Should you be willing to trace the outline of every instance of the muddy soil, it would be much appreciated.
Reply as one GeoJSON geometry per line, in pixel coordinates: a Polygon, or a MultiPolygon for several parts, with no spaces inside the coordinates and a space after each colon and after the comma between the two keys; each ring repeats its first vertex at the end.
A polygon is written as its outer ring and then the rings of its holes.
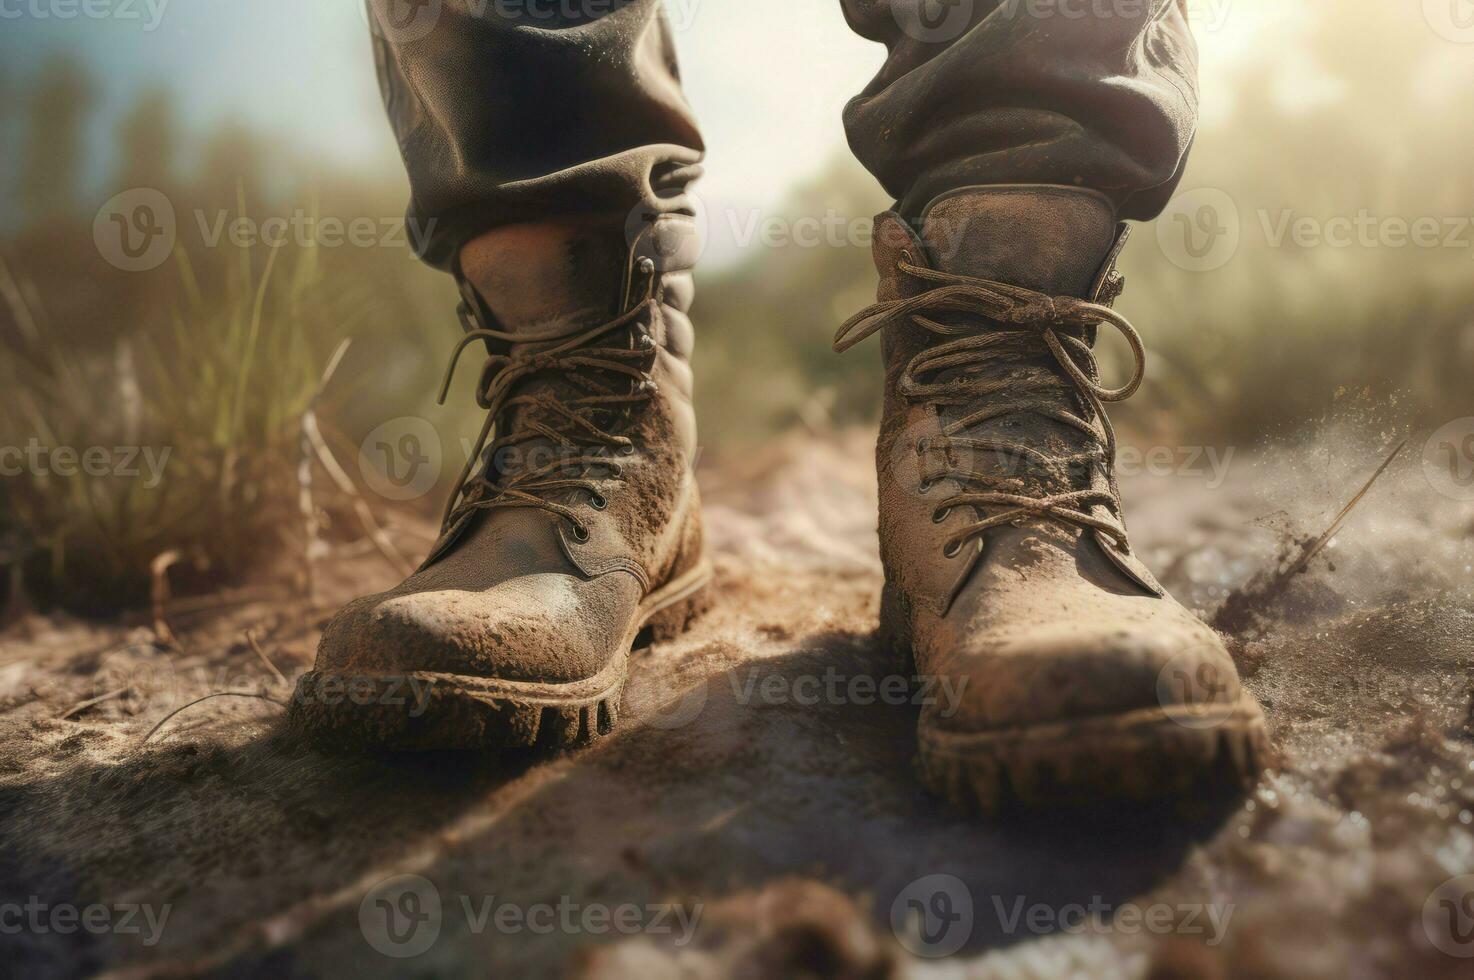
{"type": "MultiPolygon", "coordinates": [[[[1439,495],[1424,478],[1416,444],[1385,474],[1326,552],[1231,640],[1252,691],[1264,702],[1283,762],[1249,798],[1206,807],[1191,820],[1153,811],[982,823],[925,796],[911,771],[916,705],[873,682],[903,669],[874,639],[880,571],[874,544],[874,484],[867,438],[857,433],[704,460],[702,478],[717,573],[715,607],[683,638],[640,650],[617,733],[560,757],[341,756],[294,744],[279,728],[280,702],[309,663],[320,625],[339,601],[389,585],[395,575],[373,549],[344,545],[322,561],[313,597],[268,583],[169,612],[178,647],[165,647],[148,623],[101,626],[58,617],[29,617],[0,636],[0,973],[28,976],[121,974],[689,977],[1465,977],[1473,974],[1474,871],[1474,742],[1468,717],[1474,650],[1474,505],[1439,495]],[[187,701],[220,690],[233,693],[197,704],[154,727],[187,701]]],[[[1387,449],[1374,437],[1327,436],[1312,448],[1232,457],[1224,474],[1180,452],[1170,473],[1124,479],[1135,541],[1167,585],[1205,618],[1283,553],[1287,538],[1320,532],[1387,449]]],[[[393,530],[407,551],[423,550],[428,528],[404,522],[393,530]]]]}

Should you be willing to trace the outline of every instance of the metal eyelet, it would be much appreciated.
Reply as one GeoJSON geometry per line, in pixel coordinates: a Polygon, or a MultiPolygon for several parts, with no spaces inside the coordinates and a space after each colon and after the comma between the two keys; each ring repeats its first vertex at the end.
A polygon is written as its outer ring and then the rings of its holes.
{"type": "Polygon", "coordinates": [[[959,541],[949,546],[943,550],[944,557],[948,559],[954,559],[961,551],[963,543],[959,541]]]}
{"type": "Polygon", "coordinates": [[[586,543],[590,538],[590,533],[587,528],[581,525],[575,525],[572,532],[573,538],[580,543],[586,543]]]}
{"type": "Polygon", "coordinates": [[[923,495],[928,493],[932,488],[934,482],[928,479],[921,481],[918,487],[918,492],[923,495]]]}
{"type": "Polygon", "coordinates": [[[915,446],[915,451],[917,456],[923,456],[927,449],[927,439],[924,437],[917,439],[915,446]]]}
{"type": "Polygon", "coordinates": [[[630,456],[635,453],[635,446],[631,443],[627,443],[620,446],[618,451],[621,455],[630,456]]]}
{"type": "Polygon", "coordinates": [[[935,510],[932,516],[932,522],[935,524],[940,524],[946,521],[950,513],[951,507],[935,510]]]}
{"type": "Polygon", "coordinates": [[[594,494],[590,500],[590,505],[596,510],[605,510],[608,505],[608,500],[602,494],[594,494]]]}
{"type": "Polygon", "coordinates": [[[648,276],[655,271],[655,262],[650,256],[644,256],[639,259],[638,264],[638,268],[641,273],[648,276]]]}

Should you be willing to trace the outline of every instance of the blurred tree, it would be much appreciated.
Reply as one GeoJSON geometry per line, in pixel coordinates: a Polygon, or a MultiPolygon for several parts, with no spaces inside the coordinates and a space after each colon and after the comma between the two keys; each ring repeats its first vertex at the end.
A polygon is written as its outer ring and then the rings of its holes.
{"type": "Polygon", "coordinates": [[[79,199],[79,186],[84,160],[84,127],[95,103],[96,88],[85,66],[72,55],[59,55],[45,63],[34,82],[29,111],[27,140],[22,151],[18,184],[20,210],[30,224],[35,225],[74,213],[79,199]]]}
{"type": "Polygon", "coordinates": [[[178,147],[178,130],[172,97],[167,89],[160,87],[145,91],[118,125],[117,132],[119,160],[115,186],[119,188],[149,187],[165,189],[173,184],[178,147]]]}
{"type": "Polygon", "coordinates": [[[260,136],[238,121],[227,121],[216,128],[207,136],[200,155],[200,165],[195,190],[195,199],[202,201],[218,202],[219,206],[234,208],[242,198],[247,209],[258,211],[264,206],[267,149],[260,136]]]}
{"type": "Polygon", "coordinates": [[[15,155],[17,142],[11,131],[14,113],[12,103],[14,92],[13,83],[4,65],[0,63],[0,93],[6,93],[10,98],[0,98],[0,174],[6,175],[6,179],[0,181],[0,235],[14,233],[17,217],[15,196],[16,190],[10,178],[16,171],[15,155]]]}

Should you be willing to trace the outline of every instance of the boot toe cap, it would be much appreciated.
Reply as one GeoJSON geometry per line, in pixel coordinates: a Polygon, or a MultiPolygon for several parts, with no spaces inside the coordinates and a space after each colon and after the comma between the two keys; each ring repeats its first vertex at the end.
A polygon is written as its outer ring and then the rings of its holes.
{"type": "Polygon", "coordinates": [[[629,604],[568,576],[536,576],[563,581],[516,582],[478,593],[453,589],[373,596],[351,602],[327,626],[319,649],[317,669],[336,672],[397,673],[418,672],[548,683],[571,683],[597,674],[618,651],[621,605],[629,604]]]}
{"type": "Polygon", "coordinates": [[[979,731],[1055,724],[1136,712],[1163,710],[1171,714],[1200,712],[1210,705],[1231,704],[1240,697],[1239,681],[1231,659],[1216,634],[1195,620],[1190,623],[1109,627],[1079,622],[1042,627],[998,643],[986,656],[969,657],[966,669],[954,672],[967,683],[948,719],[937,706],[927,706],[933,721],[949,729],[979,731]]]}

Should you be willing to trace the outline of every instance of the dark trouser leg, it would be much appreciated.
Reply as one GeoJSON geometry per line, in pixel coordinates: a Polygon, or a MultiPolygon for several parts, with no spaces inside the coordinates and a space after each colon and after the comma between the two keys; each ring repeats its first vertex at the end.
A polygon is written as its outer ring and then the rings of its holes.
{"type": "Polygon", "coordinates": [[[636,636],[672,637],[700,611],[712,572],[705,555],[694,471],[696,435],[691,395],[691,229],[682,198],[701,156],[701,142],[682,97],[659,0],[597,0],[580,16],[566,0],[372,0],[385,100],[412,180],[411,222],[436,225],[421,251],[431,262],[456,274],[464,301],[462,321],[473,332],[452,349],[451,370],[472,342],[486,347],[476,398],[487,416],[446,510],[441,535],[422,567],[393,589],[351,602],[330,621],[290,716],[296,729],[337,743],[389,748],[529,748],[579,744],[606,734],[616,722],[636,636]],[[387,688],[407,678],[424,678],[423,697],[388,697],[387,688]],[[347,701],[324,694],[350,686],[386,695],[347,701]]]}
{"type": "Polygon", "coordinates": [[[1113,200],[1121,218],[1148,219],[1159,213],[1174,189],[1193,138],[1197,112],[1197,55],[1181,0],[843,0],[846,17],[858,34],[887,44],[890,56],[872,83],[846,107],[845,122],[852,151],[900,203],[900,213],[914,219],[928,202],[958,187],[1021,183],[1075,186],[1101,191],[1113,200]]]}
{"type": "Polygon", "coordinates": [[[634,214],[683,210],[682,191],[698,173],[704,144],[682,94],[671,37],[658,0],[618,0],[586,7],[599,13],[568,14],[569,5],[550,2],[499,3],[495,0],[369,0],[382,92],[411,181],[410,230],[423,237],[419,250],[430,263],[450,269],[462,245],[476,236],[502,226],[562,219],[605,220],[620,228],[634,214]]]}

